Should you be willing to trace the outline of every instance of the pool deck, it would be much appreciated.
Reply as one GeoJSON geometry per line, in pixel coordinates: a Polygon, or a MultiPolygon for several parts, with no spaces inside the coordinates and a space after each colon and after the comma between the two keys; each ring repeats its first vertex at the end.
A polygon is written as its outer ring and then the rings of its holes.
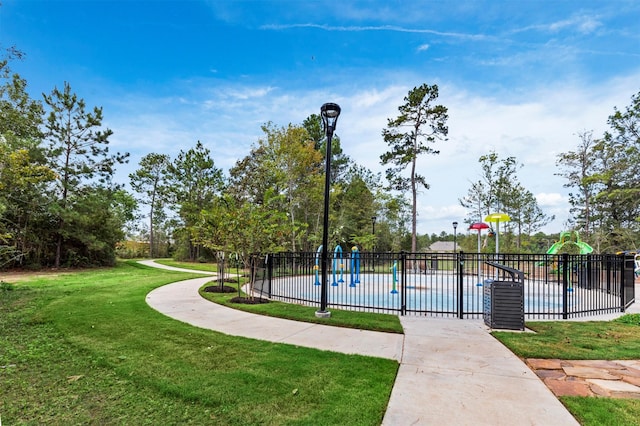
{"type": "MultiPolygon", "coordinates": [[[[428,317],[408,316],[400,317],[404,330],[404,335],[350,329],[272,318],[243,312],[206,301],[198,293],[199,287],[211,280],[210,276],[165,285],[148,293],[146,300],[151,307],[168,316],[193,325],[231,335],[344,353],[365,355],[397,360],[400,366],[382,424],[390,426],[423,424],[488,425],[578,425],[576,421],[539,377],[521,360],[489,334],[490,330],[482,320],[439,319],[428,317]]],[[[628,312],[640,312],[640,304],[635,303],[628,312]]],[[[151,261],[142,261],[147,266],[164,267],[151,261]]],[[[610,315],[596,319],[610,319],[618,315],[610,315]]]]}

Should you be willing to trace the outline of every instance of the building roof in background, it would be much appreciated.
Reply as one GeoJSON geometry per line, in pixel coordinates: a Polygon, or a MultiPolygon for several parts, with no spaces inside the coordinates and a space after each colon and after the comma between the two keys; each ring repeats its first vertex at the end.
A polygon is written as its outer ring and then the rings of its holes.
{"type": "Polygon", "coordinates": [[[450,241],[437,241],[432,244],[428,247],[428,251],[433,252],[451,252],[455,251],[454,242],[450,241]]]}

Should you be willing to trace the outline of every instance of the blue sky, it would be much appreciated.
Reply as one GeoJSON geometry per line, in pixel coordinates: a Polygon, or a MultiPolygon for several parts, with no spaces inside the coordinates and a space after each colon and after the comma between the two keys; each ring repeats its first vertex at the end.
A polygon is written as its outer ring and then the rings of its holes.
{"type": "Polygon", "coordinates": [[[557,217],[544,231],[560,232],[568,215],[567,194],[563,179],[554,175],[556,155],[576,148],[580,131],[593,130],[596,137],[607,129],[606,120],[616,106],[622,110],[640,90],[640,1],[543,1],[349,1],[333,2],[280,0],[226,1],[115,1],[3,0],[0,9],[0,46],[17,46],[27,57],[11,67],[29,81],[29,91],[35,98],[69,81],[73,90],[91,106],[103,106],[105,125],[112,129],[111,149],[131,152],[131,164],[120,168],[117,179],[125,183],[141,157],[153,151],[174,156],[201,141],[210,149],[217,166],[226,171],[248,153],[261,134],[260,125],[270,120],[278,125],[299,124],[326,102],[337,102],[343,109],[336,128],[345,152],[359,164],[382,173],[379,157],[387,149],[380,134],[410,89],[423,83],[439,85],[439,102],[449,108],[449,141],[437,143],[441,155],[421,158],[419,168],[432,187],[420,195],[418,233],[452,232],[451,221],[462,221],[466,214],[457,201],[480,176],[479,157],[495,149],[502,157],[513,156],[525,166],[518,172],[522,184],[536,195],[544,211],[557,217]]]}

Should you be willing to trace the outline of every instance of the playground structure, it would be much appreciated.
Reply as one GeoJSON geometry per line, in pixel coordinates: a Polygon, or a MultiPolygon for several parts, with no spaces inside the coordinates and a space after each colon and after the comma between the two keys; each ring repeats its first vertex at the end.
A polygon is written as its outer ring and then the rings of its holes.
{"type": "Polygon", "coordinates": [[[560,239],[556,242],[548,249],[547,254],[554,254],[561,253],[571,247],[575,247],[579,250],[579,254],[589,254],[593,252],[593,248],[588,244],[582,241],[581,240],[578,231],[564,231],[560,233],[560,239]]]}

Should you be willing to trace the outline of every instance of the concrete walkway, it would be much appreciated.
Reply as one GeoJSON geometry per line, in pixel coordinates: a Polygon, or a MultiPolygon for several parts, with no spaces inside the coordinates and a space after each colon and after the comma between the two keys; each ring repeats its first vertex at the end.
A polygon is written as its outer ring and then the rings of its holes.
{"type": "MultiPolygon", "coordinates": [[[[146,296],[147,303],[153,308],[175,319],[203,328],[215,330],[226,334],[351,354],[359,354],[398,360],[400,367],[383,422],[386,426],[420,425],[578,425],[576,421],[553,394],[523,362],[489,334],[489,330],[481,320],[438,319],[419,317],[400,317],[405,335],[357,330],[297,322],[251,314],[208,302],[198,295],[198,289],[212,277],[207,277],[174,283],[155,289],[146,296]]],[[[163,267],[150,261],[143,261],[145,265],[163,267]]]]}

